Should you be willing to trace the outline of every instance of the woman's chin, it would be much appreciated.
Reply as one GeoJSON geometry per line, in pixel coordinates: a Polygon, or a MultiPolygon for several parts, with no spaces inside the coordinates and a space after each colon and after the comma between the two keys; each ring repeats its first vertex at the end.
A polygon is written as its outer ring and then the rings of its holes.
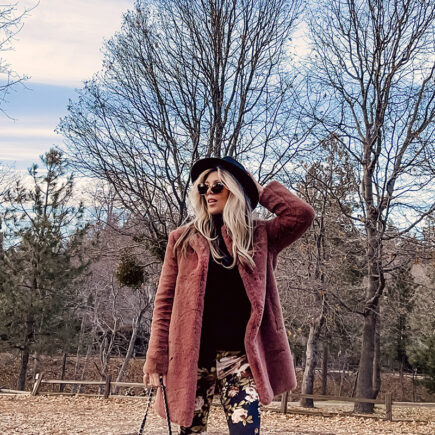
{"type": "Polygon", "coordinates": [[[209,213],[212,215],[219,214],[223,212],[217,209],[211,208],[209,208],[209,213]]]}

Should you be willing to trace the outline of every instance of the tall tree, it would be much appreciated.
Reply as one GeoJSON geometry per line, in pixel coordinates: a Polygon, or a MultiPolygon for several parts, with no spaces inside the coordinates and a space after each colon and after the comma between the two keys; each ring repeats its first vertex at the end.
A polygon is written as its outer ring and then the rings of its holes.
{"type": "MultiPolygon", "coordinates": [[[[351,252],[356,250],[359,244],[360,235],[350,219],[342,214],[337,203],[337,198],[350,214],[355,204],[354,197],[357,187],[352,167],[347,156],[333,138],[322,141],[321,152],[316,153],[315,159],[321,159],[313,162],[308,169],[304,177],[298,184],[298,189],[302,197],[308,201],[316,211],[316,215],[313,225],[313,229],[307,237],[307,282],[313,297],[314,314],[308,316],[310,320],[306,351],[305,365],[301,389],[301,394],[313,394],[315,371],[318,361],[319,348],[321,337],[325,337],[324,327],[327,322],[327,317],[334,318],[338,308],[347,307],[344,295],[345,289],[351,287],[350,280],[345,278],[337,269],[337,263],[344,272],[355,266],[353,259],[349,262],[352,257],[351,252]]],[[[314,407],[313,400],[308,398],[301,398],[301,405],[307,407],[314,407]]],[[[352,308],[357,311],[357,300],[352,300],[352,308]]],[[[333,322],[329,321],[328,327],[332,330],[333,322]]]]}
{"type": "Polygon", "coordinates": [[[76,290],[74,282],[84,270],[85,264],[81,259],[80,244],[84,231],[82,223],[83,205],[71,205],[73,197],[73,175],[65,176],[65,168],[61,153],[51,149],[41,159],[44,165],[45,174],[39,175],[38,165],[34,164],[29,171],[32,181],[30,185],[19,180],[6,194],[7,208],[4,215],[5,237],[0,266],[0,325],[1,347],[19,351],[21,355],[21,368],[17,385],[19,389],[24,389],[29,358],[32,351],[53,351],[60,347],[65,337],[71,336],[70,330],[77,326],[73,310],[76,305],[76,290]]]}
{"type": "Polygon", "coordinates": [[[264,181],[273,176],[291,160],[305,138],[292,109],[294,90],[289,68],[287,49],[303,4],[301,0],[138,0],[134,11],[125,14],[122,29],[106,44],[103,70],[80,91],[78,102],[68,104],[69,113],[60,123],[59,130],[66,138],[71,160],[76,167],[90,175],[107,180],[114,188],[124,207],[144,218],[145,238],[153,244],[159,257],[163,259],[168,230],[182,223],[187,214],[186,198],[189,170],[198,157],[230,155],[243,159],[249,157],[248,165],[254,172],[266,162],[259,176],[264,181]]]}
{"type": "MultiPolygon", "coordinates": [[[[360,176],[359,209],[357,213],[348,215],[364,226],[366,243],[366,260],[367,264],[364,315],[358,379],[356,393],[358,397],[375,398],[379,389],[379,355],[377,343],[379,321],[379,301],[385,286],[385,260],[383,254],[384,242],[410,230],[435,210],[433,191],[434,187],[435,80],[435,64],[433,56],[433,37],[435,29],[435,3],[427,0],[396,0],[387,2],[380,0],[330,0],[318,2],[312,11],[310,26],[314,50],[310,70],[310,101],[304,105],[311,108],[311,114],[319,123],[319,134],[334,134],[344,150],[348,153],[360,176]],[[389,225],[393,219],[396,227],[389,225]]],[[[373,404],[355,404],[356,411],[373,412],[373,404]]]]}

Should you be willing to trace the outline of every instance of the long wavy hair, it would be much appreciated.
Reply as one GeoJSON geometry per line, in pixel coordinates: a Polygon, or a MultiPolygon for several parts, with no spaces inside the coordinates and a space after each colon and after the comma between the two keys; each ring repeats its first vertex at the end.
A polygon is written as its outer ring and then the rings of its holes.
{"type": "Polygon", "coordinates": [[[250,201],[239,181],[228,171],[219,165],[202,172],[191,187],[188,195],[188,199],[194,212],[194,219],[188,223],[185,231],[178,239],[174,245],[174,254],[179,246],[181,255],[186,255],[190,239],[196,234],[199,233],[207,239],[213,259],[227,269],[231,269],[235,267],[238,260],[253,269],[256,265],[253,259],[254,251],[253,235],[254,225],[253,212],[250,201]],[[219,261],[224,258],[219,252],[217,248],[218,236],[213,236],[217,230],[214,225],[212,217],[208,210],[205,196],[199,194],[197,185],[205,181],[209,174],[217,170],[219,178],[229,191],[228,197],[222,213],[223,222],[229,231],[230,236],[232,240],[232,252],[233,262],[227,267],[219,261]]]}

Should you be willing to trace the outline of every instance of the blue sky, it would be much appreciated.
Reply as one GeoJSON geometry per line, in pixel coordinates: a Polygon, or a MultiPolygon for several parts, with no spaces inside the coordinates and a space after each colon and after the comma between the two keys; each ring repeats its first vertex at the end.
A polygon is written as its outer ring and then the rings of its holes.
{"type": "MultiPolygon", "coordinates": [[[[60,118],[67,114],[67,100],[76,98],[75,89],[81,88],[83,80],[89,79],[101,67],[103,40],[110,38],[121,26],[122,14],[134,6],[134,0],[40,0],[38,5],[23,19],[24,26],[18,34],[12,44],[13,50],[0,53],[1,57],[18,73],[30,76],[23,86],[16,86],[14,90],[8,97],[8,102],[2,105],[8,116],[0,114],[0,162],[19,170],[27,168],[52,146],[62,144],[62,138],[54,133],[60,118]]],[[[22,0],[17,2],[20,10],[36,5],[37,0],[22,0]]],[[[0,73],[0,80],[5,78],[0,73]]]]}
{"type": "MultiPolygon", "coordinates": [[[[0,52],[0,57],[6,61],[18,74],[31,76],[24,86],[16,86],[8,98],[8,102],[2,105],[8,116],[0,114],[0,162],[21,171],[29,167],[34,162],[39,162],[39,156],[45,152],[52,146],[62,144],[62,137],[54,133],[60,118],[66,115],[68,99],[76,99],[75,89],[82,87],[82,82],[89,78],[101,68],[103,42],[112,36],[121,28],[122,14],[134,7],[135,0],[38,0],[20,0],[16,0],[20,11],[34,7],[23,20],[24,25],[12,43],[12,50],[0,52]]],[[[306,49],[302,31],[293,41],[302,52],[306,49]]],[[[0,75],[0,81],[4,80],[5,76],[0,75]]]]}

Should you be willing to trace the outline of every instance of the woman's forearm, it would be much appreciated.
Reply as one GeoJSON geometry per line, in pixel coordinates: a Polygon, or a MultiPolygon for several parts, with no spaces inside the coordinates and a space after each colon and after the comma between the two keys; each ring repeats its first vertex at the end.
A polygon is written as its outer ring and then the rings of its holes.
{"type": "Polygon", "coordinates": [[[266,222],[266,227],[268,235],[268,243],[270,249],[277,253],[298,239],[307,229],[311,224],[314,218],[314,210],[310,205],[292,193],[283,185],[276,181],[272,181],[264,187],[260,195],[259,203],[277,216],[266,222]]]}

